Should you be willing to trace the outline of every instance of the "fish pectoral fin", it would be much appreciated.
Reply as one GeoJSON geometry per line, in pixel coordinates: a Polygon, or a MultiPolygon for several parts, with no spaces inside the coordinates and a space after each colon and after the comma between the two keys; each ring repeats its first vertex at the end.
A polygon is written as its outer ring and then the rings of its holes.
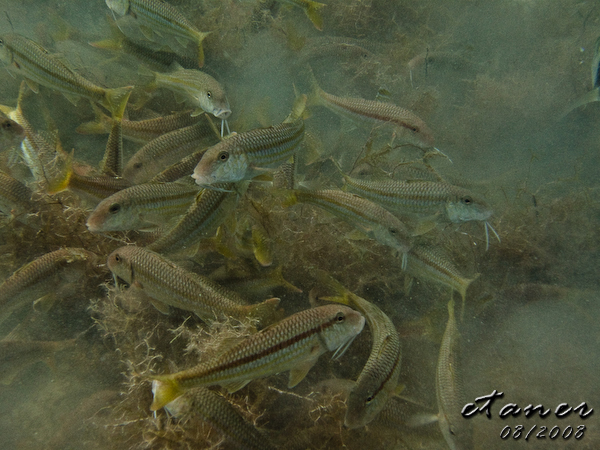
{"type": "Polygon", "coordinates": [[[288,388],[293,388],[305,378],[309,371],[315,364],[318,358],[318,353],[317,356],[309,359],[302,362],[297,366],[290,370],[289,377],[288,388]]]}
{"type": "Polygon", "coordinates": [[[37,312],[48,312],[53,305],[57,301],[57,297],[55,293],[51,293],[39,298],[33,302],[33,309],[37,312]]]}
{"type": "MultiPolygon", "coordinates": [[[[173,92],[174,97],[177,103],[184,103],[187,99],[187,97],[177,92],[173,92]]],[[[197,109],[189,116],[194,117],[198,115],[197,113],[198,109],[197,109]]],[[[202,111],[203,112],[204,111],[200,109],[200,111],[202,111]]]]}
{"type": "Polygon", "coordinates": [[[27,79],[25,79],[25,81],[27,85],[34,93],[38,94],[39,92],[39,84],[31,80],[27,79]]]}
{"type": "MultiPolygon", "coordinates": [[[[190,113],[190,117],[196,117],[202,115],[204,112],[205,111],[200,108],[196,109],[190,113]]],[[[181,103],[186,100],[184,99],[178,103],[181,103]]]]}
{"type": "Polygon", "coordinates": [[[142,33],[148,40],[153,41],[154,41],[154,33],[152,29],[146,26],[142,25],[140,25],[139,28],[142,33]]]}
{"type": "Polygon", "coordinates": [[[154,299],[150,299],[151,304],[159,311],[163,314],[168,315],[170,312],[170,306],[162,302],[158,301],[154,299]]]}
{"type": "Polygon", "coordinates": [[[243,380],[238,380],[230,382],[226,382],[220,383],[221,386],[226,389],[229,393],[233,393],[241,389],[247,385],[250,381],[253,381],[250,379],[247,379],[243,380]]]}

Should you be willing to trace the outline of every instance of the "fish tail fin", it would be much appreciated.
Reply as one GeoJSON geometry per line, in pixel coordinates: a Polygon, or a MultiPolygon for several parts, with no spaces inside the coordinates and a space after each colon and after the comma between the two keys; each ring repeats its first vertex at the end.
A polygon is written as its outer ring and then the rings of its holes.
{"type": "Polygon", "coordinates": [[[108,108],[110,111],[113,119],[121,120],[123,118],[126,106],[130,96],[133,86],[126,86],[121,88],[107,89],[105,95],[108,108]]]}
{"type": "Polygon", "coordinates": [[[280,320],[282,317],[282,310],[278,308],[280,302],[280,298],[270,298],[261,303],[253,305],[249,305],[249,309],[248,314],[250,318],[258,319],[260,328],[280,320]]]}
{"type": "Polygon", "coordinates": [[[299,119],[303,118],[303,115],[305,111],[307,102],[307,97],[305,94],[301,94],[296,97],[292,109],[288,117],[284,121],[284,123],[290,123],[294,122],[299,119]]]}
{"type": "Polygon", "coordinates": [[[114,50],[121,50],[124,42],[126,38],[125,34],[119,29],[116,22],[113,18],[108,15],[107,20],[110,26],[111,39],[109,39],[93,42],[89,42],[89,46],[90,45],[96,48],[114,50]]]}
{"type": "Polygon", "coordinates": [[[204,64],[204,57],[203,42],[206,37],[210,34],[212,33],[209,32],[199,32],[197,36],[197,40],[198,60],[198,68],[202,68],[204,64]]]}
{"type": "Polygon", "coordinates": [[[319,11],[325,6],[325,4],[310,0],[308,0],[307,5],[305,12],[307,16],[313,24],[317,30],[322,31],[323,29],[323,19],[319,11]]]}
{"type": "Polygon", "coordinates": [[[335,295],[329,296],[319,296],[319,298],[324,300],[342,304],[350,306],[352,302],[351,300],[350,291],[346,288],[338,281],[325,272],[320,270],[319,270],[317,274],[317,278],[320,284],[321,284],[329,290],[333,291],[335,295]]]}
{"type": "Polygon", "coordinates": [[[112,126],[112,121],[110,117],[105,114],[98,106],[92,103],[92,107],[94,111],[95,117],[95,121],[86,122],[80,125],[76,128],[76,132],[80,134],[103,134],[109,132],[112,126]]]}
{"type": "Polygon", "coordinates": [[[66,190],[69,186],[73,171],[74,150],[70,154],[66,152],[61,147],[57,155],[58,162],[60,165],[55,177],[48,181],[47,192],[50,194],[54,194],[66,190]]]}
{"type": "Polygon", "coordinates": [[[184,393],[183,391],[175,379],[174,381],[170,376],[161,376],[153,379],[152,384],[153,401],[150,408],[153,411],[157,411],[184,393]]]}
{"type": "Polygon", "coordinates": [[[477,279],[480,275],[480,273],[476,273],[472,278],[467,279],[463,279],[460,285],[460,289],[458,290],[460,294],[462,299],[461,314],[461,318],[464,317],[465,306],[466,302],[466,292],[471,283],[477,279]]]}
{"type": "Polygon", "coordinates": [[[308,76],[308,80],[310,84],[311,90],[308,96],[307,103],[309,106],[318,105],[322,104],[322,96],[321,96],[324,91],[320,88],[319,84],[310,65],[308,65],[307,68],[308,76]]]}
{"type": "Polygon", "coordinates": [[[574,110],[589,103],[600,101],[600,86],[590,91],[586,93],[586,94],[579,98],[566,109],[561,115],[561,119],[565,117],[569,114],[574,110]]]}
{"type": "Polygon", "coordinates": [[[283,266],[279,266],[269,275],[281,286],[287,289],[292,292],[302,293],[303,291],[286,280],[283,275],[283,266]]]}
{"type": "Polygon", "coordinates": [[[281,202],[282,206],[287,208],[288,207],[295,205],[299,201],[296,190],[282,190],[284,189],[278,191],[282,197],[282,201],[281,202]]]}

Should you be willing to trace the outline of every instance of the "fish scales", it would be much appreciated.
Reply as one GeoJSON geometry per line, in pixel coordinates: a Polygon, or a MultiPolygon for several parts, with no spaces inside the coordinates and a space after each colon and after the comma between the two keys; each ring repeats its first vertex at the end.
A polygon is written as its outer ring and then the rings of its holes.
{"type": "Polygon", "coordinates": [[[82,196],[94,203],[96,203],[124,189],[131,187],[131,183],[127,180],[123,178],[106,175],[94,175],[86,176],[73,172],[69,178],[67,188],[78,195],[82,196]]]}
{"type": "Polygon", "coordinates": [[[32,195],[32,191],[21,182],[8,175],[0,172],[0,211],[6,215],[17,216],[34,211],[34,203],[31,199],[32,195]]]}
{"type": "Polygon", "coordinates": [[[57,286],[53,277],[63,275],[67,276],[69,270],[77,273],[87,265],[95,264],[98,256],[81,248],[63,248],[46,254],[26,264],[16,271],[0,285],[0,323],[9,317],[11,313],[23,305],[36,300],[46,295],[54,292],[57,286]]]}
{"type": "Polygon", "coordinates": [[[367,361],[348,397],[346,414],[344,423],[346,427],[353,428],[363,427],[372,421],[385,406],[389,398],[394,395],[400,373],[401,361],[401,343],[396,329],[392,321],[379,307],[347,290],[336,281],[322,276],[326,284],[333,287],[337,292],[338,296],[332,297],[324,297],[324,299],[345,304],[358,310],[364,315],[372,333],[372,349],[367,361]]]}
{"type": "Polygon", "coordinates": [[[234,183],[221,183],[214,186],[220,190],[206,189],[199,193],[196,199],[176,225],[163,236],[146,248],[161,253],[170,253],[193,246],[203,237],[207,236],[214,232],[234,206],[237,201],[238,193],[234,191],[234,183]]]}
{"type": "Polygon", "coordinates": [[[136,184],[146,182],[163,169],[164,167],[177,162],[191,153],[198,147],[205,138],[209,138],[214,135],[214,131],[205,120],[196,124],[167,133],[149,142],[140,149],[128,162],[123,171],[123,176],[136,184]]]}
{"type": "Polygon", "coordinates": [[[226,398],[208,389],[200,387],[189,391],[164,407],[171,415],[185,421],[194,416],[200,416],[231,442],[235,443],[241,448],[249,450],[271,450],[275,449],[259,431],[251,424],[247,422],[226,398]]]}
{"type": "Polygon", "coordinates": [[[361,314],[343,305],[325,305],[297,313],[245,339],[224,353],[195,367],[174,374],[154,377],[153,385],[154,401],[150,409],[157,410],[190,388],[220,384],[228,386],[231,392],[239,389],[253,379],[290,370],[290,388],[301,381],[320,356],[327,351],[345,349],[362,330],[365,319],[361,314]]]}
{"type": "Polygon", "coordinates": [[[93,232],[120,231],[143,229],[147,227],[158,226],[167,222],[175,216],[181,215],[186,211],[198,192],[197,187],[178,183],[153,183],[138,185],[122,190],[101,201],[88,218],[87,223],[88,229],[93,232]]]}
{"type": "Polygon", "coordinates": [[[195,313],[203,320],[219,318],[230,316],[239,319],[254,317],[264,321],[273,312],[279,303],[279,299],[271,299],[259,304],[247,305],[241,297],[207,278],[185,270],[157,253],[143,248],[132,246],[125,246],[114,251],[108,258],[107,266],[114,274],[136,288],[140,289],[153,300],[153,305],[162,312],[167,312],[167,306],[172,306],[195,313]]]}

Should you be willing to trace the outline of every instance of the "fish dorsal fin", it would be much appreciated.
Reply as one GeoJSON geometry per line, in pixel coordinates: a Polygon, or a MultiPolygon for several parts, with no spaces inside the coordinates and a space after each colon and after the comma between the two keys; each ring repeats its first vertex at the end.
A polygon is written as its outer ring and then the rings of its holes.
{"type": "Polygon", "coordinates": [[[57,299],[56,293],[51,293],[39,298],[33,302],[33,307],[36,312],[48,312],[57,299]]]}
{"type": "Polygon", "coordinates": [[[221,386],[226,389],[229,393],[233,393],[241,389],[247,385],[250,381],[253,381],[250,379],[246,379],[242,380],[238,380],[230,382],[226,382],[220,383],[221,386]]]}

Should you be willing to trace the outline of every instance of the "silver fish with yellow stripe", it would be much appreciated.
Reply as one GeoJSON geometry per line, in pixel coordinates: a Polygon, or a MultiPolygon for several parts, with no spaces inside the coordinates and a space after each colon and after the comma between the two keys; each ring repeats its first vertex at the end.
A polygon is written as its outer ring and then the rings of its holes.
{"type": "Polygon", "coordinates": [[[158,410],[191,388],[201,386],[222,385],[232,392],[239,390],[252,380],[290,370],[289,387],[293,387],[301,381],[323,353],[335,350],[334,358],[341,356],[364,327],[365,319],[360,313],[342,305],[326,305],[299,312],[243,340],[221,355],[200,364],[193,368],[169,375],[154,376],[152,387],[154,399],[150,410],[158,410]]]}

